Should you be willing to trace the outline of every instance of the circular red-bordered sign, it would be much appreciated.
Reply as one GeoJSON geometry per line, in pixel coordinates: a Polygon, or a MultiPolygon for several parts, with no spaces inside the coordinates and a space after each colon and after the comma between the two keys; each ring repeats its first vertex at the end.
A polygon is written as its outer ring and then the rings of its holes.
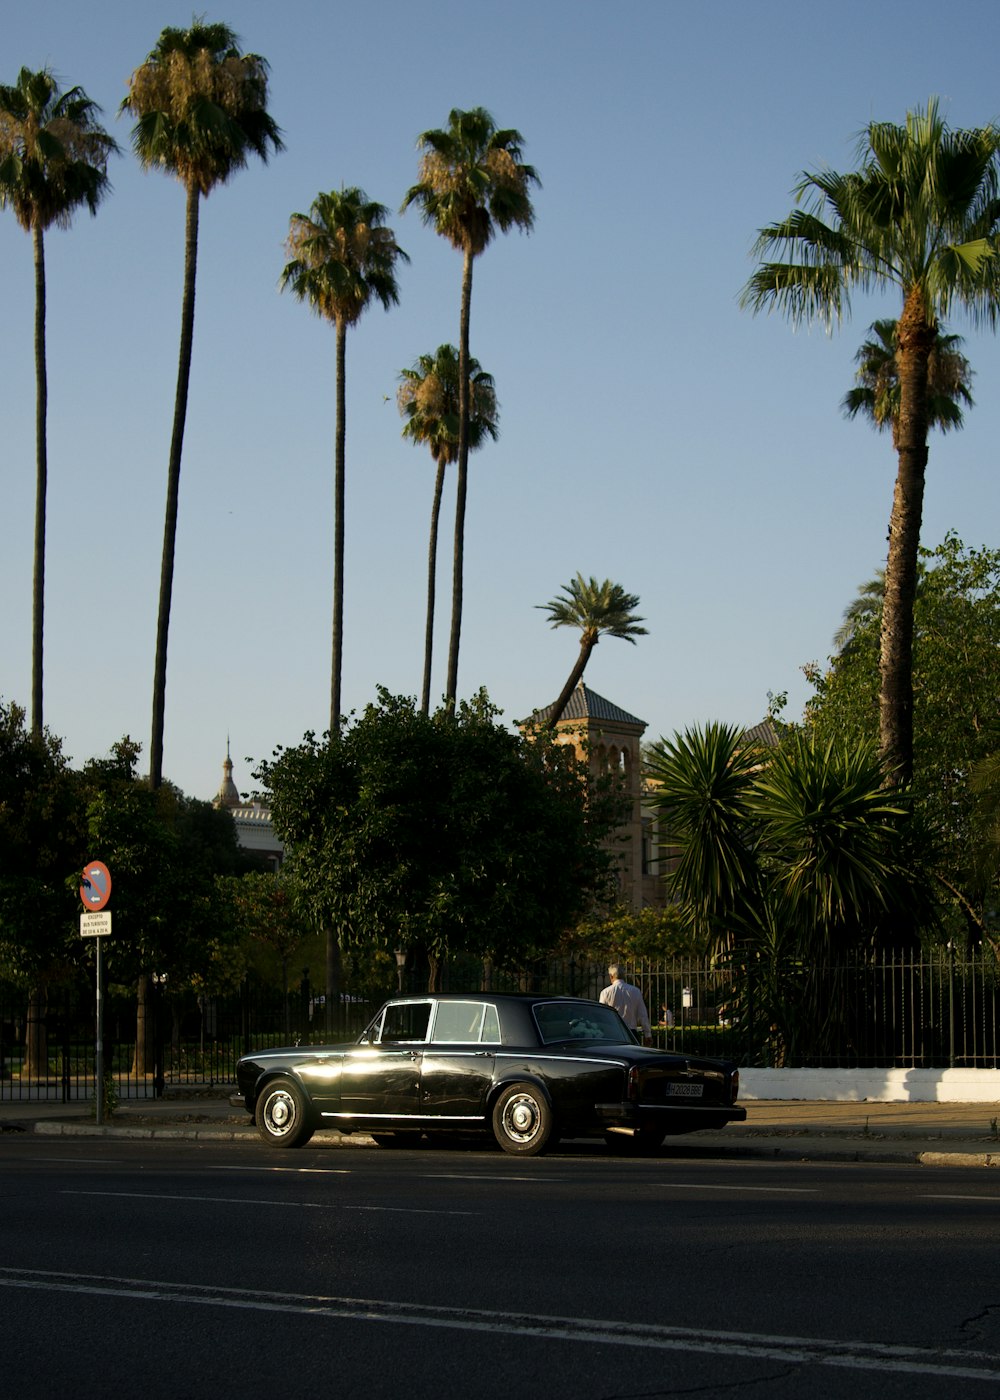
{"type": "Polygon", "coordinates": [[[112,885],[111,875],[106,865],[99,861],[88,861],[83,872],[83,882],[79,889],[80,897],[87,911],[99,911],[105,907],[110,897],[112,885]]]}

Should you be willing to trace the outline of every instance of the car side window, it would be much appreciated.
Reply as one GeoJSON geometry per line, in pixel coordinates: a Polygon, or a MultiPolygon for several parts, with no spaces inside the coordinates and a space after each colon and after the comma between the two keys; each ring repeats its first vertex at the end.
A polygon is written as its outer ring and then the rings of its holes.
{"type": "Polygon", "coordinates": [[[393,1004],[387,1007],[378,1039],[380,1043],[393,1042],[426,1042],[431,1009],[430,1002],[393,1004]]]}
{"type": "Polygon", "coordinates": [[[436,1043],[479,1041],[484,1009],[483,1003],[450,1001],[437,1004],[432,1035],[432,1041],[436,1043]]]}
{"type": "Polygon", "coordinates": [[[469,1001],[444,1001],[437,1004],[430,1038],[433,1043],[480,1043],[499,1044],[501,1039],[498,1012],[495,1005],[469,1001]]]}

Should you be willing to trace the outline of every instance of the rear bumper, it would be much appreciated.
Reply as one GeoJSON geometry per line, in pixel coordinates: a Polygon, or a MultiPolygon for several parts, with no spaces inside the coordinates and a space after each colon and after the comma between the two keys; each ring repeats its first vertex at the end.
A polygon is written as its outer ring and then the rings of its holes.
{"type": "Polygon", "coordinates": [[[595,1104],[595,1111],[602,1130],[611,1132],[632,1133],[639,1131],[662,1131],[665,1135],[673,1131],[683,1132],[722,1127],[728,1123],[745,1121],[747,1116],[746,1108],[734,1105],[693,1104],[685,1100],[675,1105],[648,1104],[625,1102],[595,1104]]]}

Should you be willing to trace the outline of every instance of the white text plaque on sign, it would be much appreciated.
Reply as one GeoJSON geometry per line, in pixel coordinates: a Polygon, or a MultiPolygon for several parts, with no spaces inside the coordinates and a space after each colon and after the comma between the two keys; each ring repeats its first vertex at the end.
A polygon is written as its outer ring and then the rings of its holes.
{"type": "Polygon", "coordinates": [[[80,915],[80,930],[81,936],[110,936],[112,915],[109,910],[85,912],[80,915]]]}

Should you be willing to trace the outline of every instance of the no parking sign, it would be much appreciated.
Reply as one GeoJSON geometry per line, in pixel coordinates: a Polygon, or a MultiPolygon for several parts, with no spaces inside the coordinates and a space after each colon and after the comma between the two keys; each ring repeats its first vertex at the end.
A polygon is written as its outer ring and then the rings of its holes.
{"type": "Polygon", "coordinates": [[[90,913],[103,910],[110,897],[112,884],[110,872],[105,864],[99,861],[89,861],[85,867],[83,873],[83,880],[79,890],[81,901],[90,913]]]}

